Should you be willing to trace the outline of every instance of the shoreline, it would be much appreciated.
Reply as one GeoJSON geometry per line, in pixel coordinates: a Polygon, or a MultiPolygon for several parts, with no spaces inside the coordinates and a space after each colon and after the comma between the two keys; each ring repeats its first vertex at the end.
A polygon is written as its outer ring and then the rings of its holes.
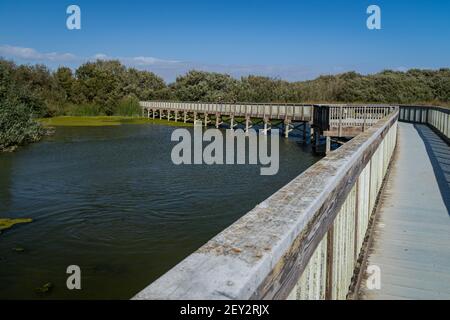
{"type": "Polygon", "coordinates": [[[183,127],[189,127],[194,125],[192,123],[176,122],[171,122],[166,120],[154,119],[150,119],[143,117],[114,116],[113,116],[56,116],[58,117],[46,118],[41,118],[36,120],[45,127],[74,126],[80,127],[87,126],[106,126],[133,125],[152,124],[172,126],[183,127]]]}

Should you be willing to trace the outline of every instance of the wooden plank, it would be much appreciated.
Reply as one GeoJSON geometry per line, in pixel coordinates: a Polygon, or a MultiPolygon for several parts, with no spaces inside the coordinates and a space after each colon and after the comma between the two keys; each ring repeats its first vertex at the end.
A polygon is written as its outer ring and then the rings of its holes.
{"type": "Polygon", "coordinates": [[[432,148],[435,143],[439,150],[444,148],[447,152],[441,153],[439,161],[450,162],[450,148],[442,142],[424,125],[420,125],[419,130],[425,130],[431,141],[424,141],[412,124],[400,123],[399,128],[400,141],[398,157],[391,171],[390,178],[382,195],[382,200],[379,211],[379,218],[375,226],[374,235],[374,241],[369,253],[368,264],[377,265],[381,268],[382,290],[369,290],[363,287],[360,293],[362,299],[381,299],[386,296],[410,299],[450,299],[450,224],[449,213],[441,195],[438,181],[439,177],[435,176],[433,167],[426,149],[425,144],[432,148]]]}

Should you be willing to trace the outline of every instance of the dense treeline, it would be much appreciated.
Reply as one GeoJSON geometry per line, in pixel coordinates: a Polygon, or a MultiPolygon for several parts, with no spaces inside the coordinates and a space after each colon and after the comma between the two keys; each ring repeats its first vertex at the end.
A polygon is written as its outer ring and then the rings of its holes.
{"type": "Polygon", "coordinates": [[[299,82],[290,82],[258,76],[242,77],[239,81],[226,75],[194,71],[177,78],[176,83],[169,85],[171,98],[177,100],[191,101],[262,102],[334,102],[351,103],[364,102],[410,104],[419,103],[446,104],[450,103],[450,68],[437,70],[410,70],[406,72],[386,71],[371,75],[362,75],[354,72],[350,72],[337,75],[322,76],[314,80],[299,82]]]}
{"type": "Polygon", "coordinates": [[[353,103],[362,102],[412,104],[421,103],[450,104],[450,69],[430,70],[421,70],[415,69],[404,72],[386,70],[377,74],[363,75],[353,72],[334,75],[322,76],[314,80],[298,82],[291,82],[260,76],[248,76],[237,79],[225,74],[197,71],[191,71],[184,75],[178,77],[174,83],[167,84],[159,77],[151,72],[128,68],[116,60],[88,62],[74,70],[63,66],[53,72],[43,65],[19,65],[0,58],[0,149],[38,139],[42,131],[39,126],[33,124],[32,118],[62,115],[117,115],[132,116],[140,114],[138,100],[162,100],[220,102],[331,102],[353,103]]]}
{"type": "Polygon", "coordinates": [[[416,103],[442,103],[446,104],[450,102],[450,69],[430,70],[410,70],[406,72],[386,71],[370,75],[363,75],[353,72],[334,75],[322,76],[314,80],[298,82],[291,82],[259,76],[249,76],[236,79],[224,74],[198,71],[193,71],[178,77],[174,83],[168,85],[154,73],[125,67],[118,60],[86,62],[74,71],[66,67],[61,67],[53,72],[43,65],[16,65],[12,62],[0,59],[0,98],[4,96],[9,84],[14,83],[14,89],[8,89],[21,98],[35,116],[44,117],[68,114],[79,115],[130,115],[129,106],[139,100],[166,100],[220,102],[337,102],[350,103],[361,102],[409,104],[416,103]]]}

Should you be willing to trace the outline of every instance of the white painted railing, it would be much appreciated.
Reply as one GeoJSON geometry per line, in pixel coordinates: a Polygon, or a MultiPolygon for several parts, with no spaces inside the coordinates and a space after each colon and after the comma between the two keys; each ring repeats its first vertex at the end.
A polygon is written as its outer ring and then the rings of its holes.
{"type": "Polygon", "coordinates": [[[340,105],[334,104],[328,104],[326,105],[314,105],[314,126],[318,128],[325,136],[346,137],[354,137],[379,121],[395,110],[398,107],[389,105],[350,105],[344,104],[340,105]]]}
{"type": "Polygon", "coordinates": [[[436,129],[447,138],[450,138],[450,110],[441,108],[437,108],[429,111],[428,119],[428,123],[436,129]]]}
{"type": "Polygon", "coordinates": [[[437,131],[445,138],[450,139],[450,109],[441,107],[414,106],[401,106],[400,109],[399,120],[408,122],[428,124],[437,131]]]}
{"type": "Polygon", "coordinates": [[[299,281],[289,295],[289,299],[345,299],[353,279],[355,265],[362,247],[368,227],[370,217],[375,207],[377,198],[380,190],[396,145],[397,129],[397,121],[387,131],[383,139],[359,175],[336,216],[332,225],[313,254],[299,281]]]}
{"type": "Polygon", "coordinates": [[[340,125],[346,127],[355,127],[370,126],[376,123],[391,113],[394,107],[386,105],[370,105],[364,106],[342,105],[331,105],[330,108],[330,127],[339,127],[340,125]]]}

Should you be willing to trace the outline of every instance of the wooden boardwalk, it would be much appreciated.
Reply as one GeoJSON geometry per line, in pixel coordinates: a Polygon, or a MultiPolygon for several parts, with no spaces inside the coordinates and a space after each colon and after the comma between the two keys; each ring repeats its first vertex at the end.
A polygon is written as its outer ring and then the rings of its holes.
{"type": "Polygon", "coordinates": [[[387,184],[382,193],[380,207],[374,228],[373,241],[369,249],[368,264],[379,266],[381,273],[381,289],[368,290],[363,280],[360,290],[360,299],[450,299],[450,217],[449,213],[450,199],[450,147],[445,143],[427,126],[399,123],[399,138],[397,152],[387,184]]]}

